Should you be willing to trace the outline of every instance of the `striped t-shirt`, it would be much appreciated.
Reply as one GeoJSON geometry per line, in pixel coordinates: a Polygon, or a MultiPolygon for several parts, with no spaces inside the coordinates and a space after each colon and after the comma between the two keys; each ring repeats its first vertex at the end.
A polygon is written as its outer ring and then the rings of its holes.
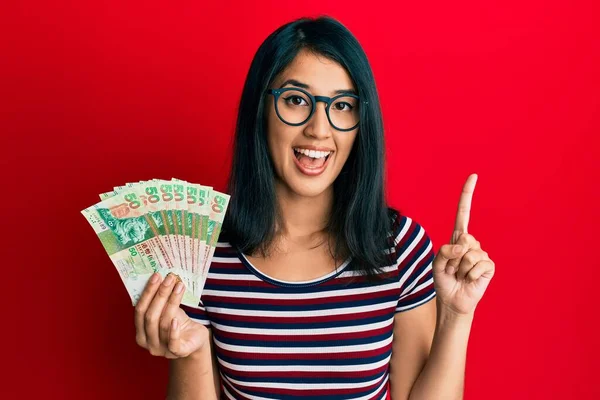
{"type": "Polygon", "coordinates": [[[353,260],[348,260],[333,272],[315,280],[300,282],[286,282],[269,277],[257,270],[238,249],[225,242],[218,243],[198,308],[181,306],[190,317],[212,329],[222,386],[222,398],[235,399],[386,399],[389,389],[389,363],[392,351],[394,315],[421,305],[435,297],[432,274],[433,248],[429,236],[419,224],[408,217],[397,214],[393,221],[391,232],[395,245],[389,249],[391,255],[389,265],[383,267],[382,281],[370,282],[349,267],[353,260]]]}

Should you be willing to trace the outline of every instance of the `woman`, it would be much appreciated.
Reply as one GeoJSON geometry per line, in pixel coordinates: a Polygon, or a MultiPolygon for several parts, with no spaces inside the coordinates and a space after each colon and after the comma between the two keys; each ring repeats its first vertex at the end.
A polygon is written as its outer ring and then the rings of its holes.
{"type": "Polygon", "coordinates": [[[136,307],[137,342],[152,354],[171,358],[168,398],[181,399],[248,398],[333,398],[454,399],[462,397],[467,342],[475,307],[494,273],[494,265],[475,238],[466,232],[476,174],[468,178],[461,196],[453,239],[435,255],[430,238],[418,223],[385,205],[383,124],[374,80],[367,58],[357,40],[338,22],[329,18],[299,19],[279,28],[266,39],[253,59],[241,97],[229,189],[231,204],[198,309],[181,306],[182,284],[167,276],[163,283],[157,274],[151,280],[136,307]]]}

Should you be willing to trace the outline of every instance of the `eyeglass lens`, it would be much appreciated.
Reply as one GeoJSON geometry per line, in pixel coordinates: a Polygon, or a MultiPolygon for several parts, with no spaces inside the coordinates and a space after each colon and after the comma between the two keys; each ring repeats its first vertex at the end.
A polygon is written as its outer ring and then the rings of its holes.
{"type": "MultiPolygon", "coordinates": [[[[290,124],[300,124],[306,121],[310,117],[313,106],[311,98],[301,91],[290,90],[282,93],[279,97],[276,105],[281,119],[290,124]]],[[[344,96],[336,98],[334,102],[330,104],[329,111],[329,117],[333,125],[339,129],[350,129],[357,125],[359,118],[359,106],[358,99],[350,96],[344,96]]]]}

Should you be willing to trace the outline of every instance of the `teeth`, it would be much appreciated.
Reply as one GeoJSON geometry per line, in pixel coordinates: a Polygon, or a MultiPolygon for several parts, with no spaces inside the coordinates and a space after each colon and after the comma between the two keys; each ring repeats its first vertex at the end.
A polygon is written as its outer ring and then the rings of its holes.
{"type": "Polygon", "coordinates": [[[294,148],[294,151],[303,154],[312,158],[322,158],[327,156],[332,153],[330,152],[332,151],[320,151],[310,150],[299,148],[294,148]]]}

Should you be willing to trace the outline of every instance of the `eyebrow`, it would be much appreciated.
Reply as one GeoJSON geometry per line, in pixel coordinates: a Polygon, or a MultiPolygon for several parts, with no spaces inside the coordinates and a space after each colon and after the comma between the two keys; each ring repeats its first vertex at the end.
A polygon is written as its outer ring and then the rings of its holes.
{"type": "MultiPolygon", "coordinates": [[[[297,80],[293,79],[288,79],[279,87],[282,88],[288,85],[291,85],[305,89],[310,89],[310,86],[297,80]]],[[[348,93],[352,94],[357,95],[357,94],[356,90],[352,89],[339,89],[334,91],[334,94],[339,94],[348,93]]]]}

